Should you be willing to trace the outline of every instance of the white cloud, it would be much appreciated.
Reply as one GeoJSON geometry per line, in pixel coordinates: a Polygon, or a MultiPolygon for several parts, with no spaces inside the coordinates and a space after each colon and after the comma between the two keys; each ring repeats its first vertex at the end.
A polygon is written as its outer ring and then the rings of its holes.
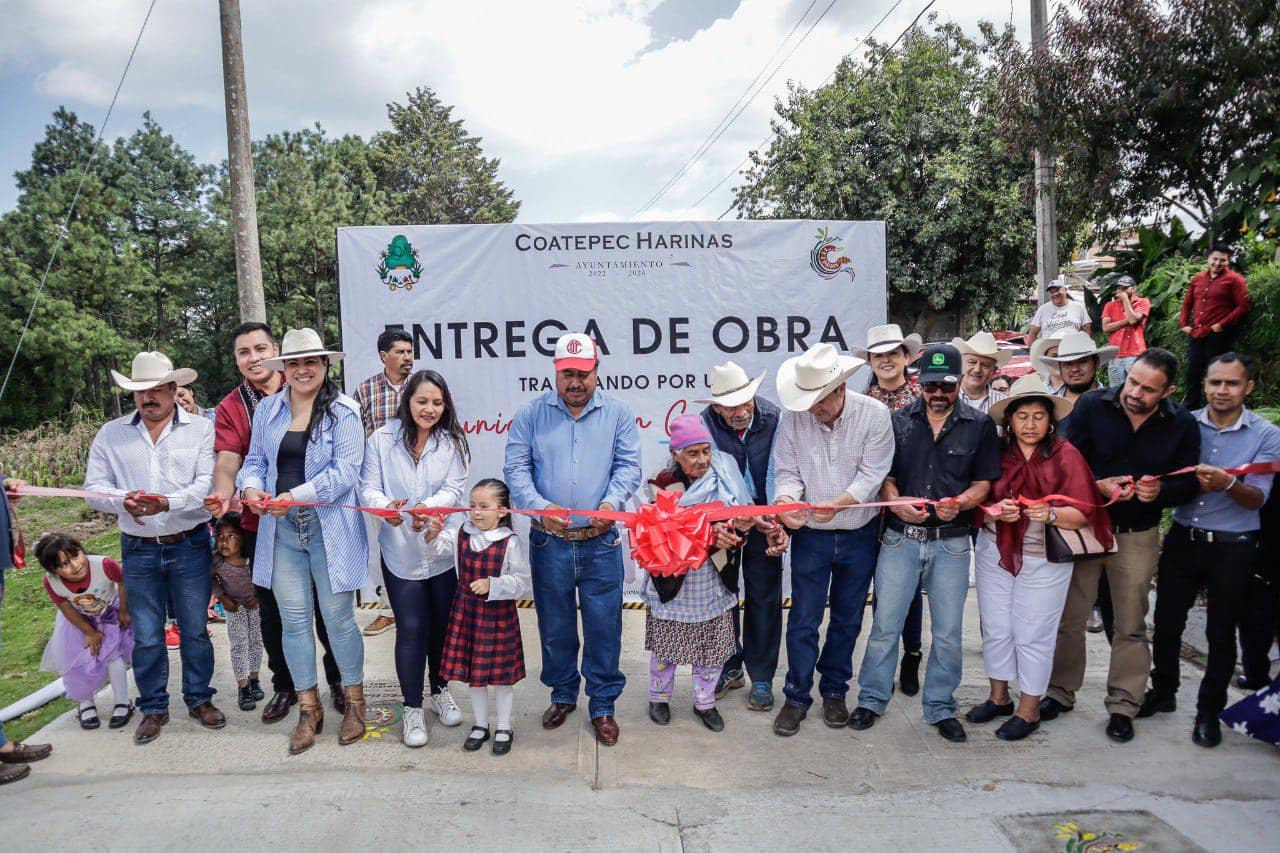
{"type": "MultiPolygon", "coordinates": [[[[624,218],[642,205],[689,157],[771,55],[807,4],[744,0],[730,17],[715,21],[688,39],[646,51],[656,37],[646,18],[660,0],[562,0],[463,2],[444,0],[278,0],[242,6],[251,119],[255,135],[319,121],[331,132],[371,134],[385,125],[385,103],[422,84],[433,88],[502,163],[502,175],[525,203],[521,219],[571,220],[597,216],[580,211],[605,211],[624,218]]],[[[0,0],[0,68],[36,73],[36,96],[55,103],[106,104],[145,11],[147,0],[0,0]]],[[[838,5],[716,144],[645,217],[716,216],[729,201],[733,178],[696,210],[692,205],[767,134],[774,98],[784,94],[787,79],[818,85],[892,1],[838,5]]],[[[223,106],[218,18],[211,0],[158,3],[122,97],[123,116],[149,108],[194,107],[220,116],[223,106]]],[[[961,13],[966,24],[982,14],[1003,23],[1009,7],[998,0],[974,0],[961,13]]],[[[904,1],[878,34],[892,39],[924,4],[904,1]]],[[[194,150],[218,150],[220,140],[199,140],[194,150]]],[[[818,3],[797,37],[825,4],[818,3]]]]}

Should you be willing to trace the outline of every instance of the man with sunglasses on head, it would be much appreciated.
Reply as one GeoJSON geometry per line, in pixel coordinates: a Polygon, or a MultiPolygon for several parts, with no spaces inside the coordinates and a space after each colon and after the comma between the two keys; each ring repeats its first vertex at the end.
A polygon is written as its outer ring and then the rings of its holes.
{"type": "Polygon", "coordinates": [[[870,729],[886,709],[892,690],[898,640],[916,587],[923,581],[929,605],[932,639],[922,696],[924,719],[950,742],[965,741],[965,730],[956,718],[954,693],[962,677],[962,616],[967,595],[972,515],[1001,473],[1000,448],[994,422],[960,400],[961,354],[952,344],[926,346],[920,360],[922,398],[893,414],[895,449],[892,467],[880,494],[885,501],[903,498],[940,501],[927,506],[907,505],[890,508],[874,578],[878,604],[858,680],[861,687],[857,706],[848,724],[858,730],[870,729]]]}

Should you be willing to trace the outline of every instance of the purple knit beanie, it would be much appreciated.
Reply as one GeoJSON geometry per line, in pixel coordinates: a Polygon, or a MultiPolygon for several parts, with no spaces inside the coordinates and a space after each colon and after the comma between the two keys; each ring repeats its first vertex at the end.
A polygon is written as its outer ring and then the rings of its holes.
{"type": "Polygon", "coordinates": [[[669,425],[670,441],[669,446],[672,451],[677,451],[691,445],[702,443],[711,443],[712,439],[701,417],[696,415],[686,414],[672,419],[669,425]]]}

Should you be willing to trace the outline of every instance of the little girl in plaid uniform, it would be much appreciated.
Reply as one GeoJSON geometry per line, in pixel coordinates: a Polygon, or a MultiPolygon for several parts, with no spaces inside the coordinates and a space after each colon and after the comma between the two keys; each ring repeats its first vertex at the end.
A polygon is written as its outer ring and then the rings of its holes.
{"type": "Polygon", "coordinates": [[[491,478],[479,481],[470,492],[470,509],[465,522],[442,527],[438,520],[428,526],[425,538],[443,552],[452,547],[456,558],[458,578],[441,667],[441,678],[469,684],[474,723],[463,749],[476,752],[490,738],[488,712],[488,688],[493,686],[497,717],[492,746],[493,755],[508,754],[514,740],[511,723],[515,683],[526,676],[518,614],[515,601],[530,590],[530,569],[528,559],[511,525],[509,489],[503,481],[491,478]]]}

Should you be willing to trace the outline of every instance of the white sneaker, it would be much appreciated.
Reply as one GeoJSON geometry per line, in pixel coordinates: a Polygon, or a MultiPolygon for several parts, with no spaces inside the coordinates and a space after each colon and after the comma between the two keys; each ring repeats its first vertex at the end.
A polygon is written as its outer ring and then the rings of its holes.
{"type": "Polygon", "coordinates": [[[428,742],[428,734],[425,723],[423,709],[405,707],[403,715],[403,730],[402,739],[405,745],[414,748],[425,746],[428,742]]]}
{"type": "Polygon", "coordinates": [[[462,712],[446,686],[439,694],[430,696],[429,704],[432,711],[437,714],[442,725],[449,727],[458,726],[462,720],[462,712]]]}

